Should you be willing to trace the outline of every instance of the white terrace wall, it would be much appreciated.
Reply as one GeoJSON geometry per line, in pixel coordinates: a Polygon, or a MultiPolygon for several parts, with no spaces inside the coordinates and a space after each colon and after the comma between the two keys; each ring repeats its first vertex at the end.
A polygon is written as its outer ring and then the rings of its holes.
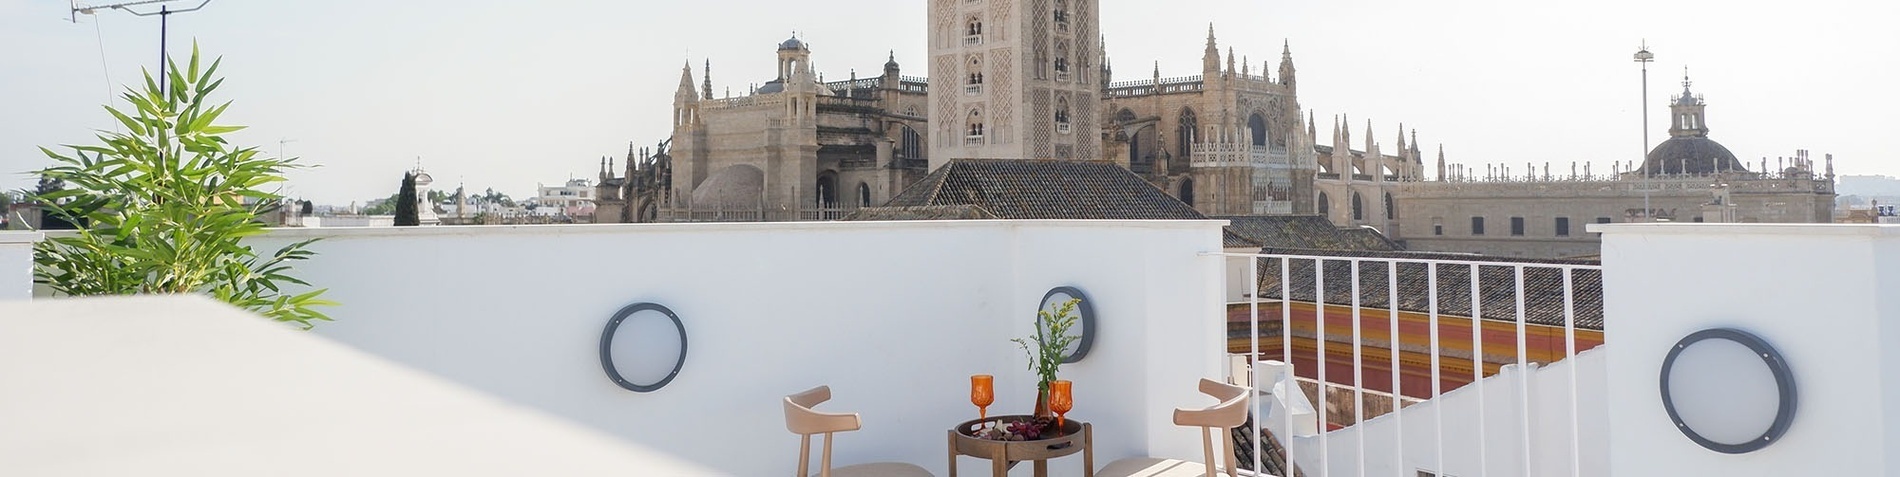
{"type": "Polygon", "coordinates": [[[43,239],[43,234],[36,232],[8,232],[0,231],[0,300],[22,300],[31,299],[33,292],[33,245],[43,239]]]}
{"type": "MultiPolygon", "coordinates": [[[[960,221],[952,222],[694,224],[279,230],[258,243],[267,247],[318,236],[316,259],[298,265],[298,275],[332,291],[326,296],[342,303],[316,333],[735,475],[784,475],[795,467],[798,439],[783,427],[782,396],[827,383],[836,397],[818,409],[862,414],[864,430],[837,435],[836,463],[904,460],[946,475],[946,429],[977,414],[968,400],[969,374],[995,374],[998,397],[991,414],[1028,412],[1035,392],[1024,354],[1008,339],[1032,334],[1031,319],[1046,290],[1075,285],[1089,295],[1100,321],[1093,351],[1083,362],[1063,367],[1063,377],[1075,381],[1075,417],[1096,424],[1098,466],[1121,457],[1147,454],[1199,459],[1199,438],[1169,421],[1172,407],[1210,404],[1194,391],[1197,378],[1218,376],[1222,352],[1221,259],[1198,253],[1221,251],[1220,221],[960,221]],[[688,358],[676,381],[655,393],[623,391],[605,377],[596,351],[604,326],[618,309],[637,302],[659,302],[679,314],[689,334],[688,358]]],[[[1057,474],[1080,473],[1080,457],[1051,463],[1057,474]]],[[[964,458],[965,472],[977,472],[988,463],[964,458]]]]}
{"type": "Polygon", "coordinates": [[[1592,225],[1591,232],[1602,232],[1607,341],[1613,345],[1608,359],[1611,469],[1615,476],[1758,475],[1900,476],[1900,469],[1900,365],[1900,259],[1900,225],[1697,224],[1592,225]],[[1736,328],[1753,333],[1777,349],[1792,372],[1798,397],[1793,422],[1779,441],[1756,452],[1732,455],[1703,449],[1676,429],[1660,399],[1659,373],[1669,350],[1680,340],[1696,331],[1717,327],[1736,328]]]}
{"type": "Polygon", "coordinates": [[[1467,385],[1440,396],[1323,436],[1295,436],[1293,448],[1301,468],[1314,475],[1414,476],[1423,471],[1452,476],[1604,476],[1608,473],[1608,410],[1602,396],[1607,347],[1581,352],[1577,357],[1530,369],[1528,383],[1523,382],[1525,374],[1515,365],[1507,365],[1499,374],[1483,380],[1483,386],[1467,385]],[[1523,412],[1526,403],[1532,411],[1526,440],[1523,412]],[[1520,386],[1527,386],[1529,399],[1520,401],[1520,386]],[[1582,396],[1572,409],[1573,396],[1582,396]],[[1322,458],[1321,439],[1326,441],[1322,458]],[[1403,442],[1394,438],[1402,432],[1403,442]]]}

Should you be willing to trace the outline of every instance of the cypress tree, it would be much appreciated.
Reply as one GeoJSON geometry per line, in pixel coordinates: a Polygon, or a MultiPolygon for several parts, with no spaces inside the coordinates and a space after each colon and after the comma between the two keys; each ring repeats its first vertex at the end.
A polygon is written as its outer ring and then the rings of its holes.
{"type": "Polygon", "coordinates": [[[405,173],[398,196],[395,212],[394,226],[420,226],[415,181],[416,175],[412,173],[405,173]]]}

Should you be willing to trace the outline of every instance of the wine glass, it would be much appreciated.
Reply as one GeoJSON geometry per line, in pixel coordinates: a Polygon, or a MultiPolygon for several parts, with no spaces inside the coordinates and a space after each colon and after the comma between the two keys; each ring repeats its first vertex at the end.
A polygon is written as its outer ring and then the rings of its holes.
{"type": "Polygon", "coordinates": [[[987,419],[986,407],[994,403],[993,376],[985,374],[971,375],[971,403],[979,407],[979,420],[987,419]]]}
{"type": "Polygon", "coordinates": [[[1073,405],[1072,390],[1072,382],[1067,380],[1055,380],[1050,383],[1049,409],[1057,414],[1057,434],[1061,433],[1065,422],[1064,415],[1071,410],[1073,405]]]}

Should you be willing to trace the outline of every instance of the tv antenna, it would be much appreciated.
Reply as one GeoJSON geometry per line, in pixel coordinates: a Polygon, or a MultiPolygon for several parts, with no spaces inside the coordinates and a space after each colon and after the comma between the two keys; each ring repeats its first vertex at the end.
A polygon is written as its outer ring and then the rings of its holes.
{"type": "MultiPolygon", "coordinates": [[[[185,13],[197,11],[205,7],[212,0],[202,0],[197,6],[186,9],[173,10],[164,5],[160,5],[157,11],[140,11],[134,7],[172,2],[178,0],[143,0],[101,5],[82,5],[76,0],[69,0],[70,9],[69,21],[76,23],[77,14],[95,15],[98,10],[122,10],[137,16],[151,16],[156,15],[161,18],[160,58],[158,72],[161,78],[166,74],[165,69],[169,60],[166,49],[169,16],[176,13],[185,13]]],[[[164,80],[158,81],[162,95],[169,82],[164,80]]]]}

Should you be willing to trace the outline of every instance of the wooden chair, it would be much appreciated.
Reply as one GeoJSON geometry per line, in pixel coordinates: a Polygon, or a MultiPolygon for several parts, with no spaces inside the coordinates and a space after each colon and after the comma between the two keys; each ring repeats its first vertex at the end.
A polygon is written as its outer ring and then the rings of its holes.
{"type": "MultiPolygon", "coordinates": [[[[1227,436],[1232,428],[1246,423],[1251,398],[1249,388],[1231,385],[1208,379],[1202,379],[1199,384],[1199,391],[1220,401],[1215,406],[1199,409],[1175,409],[1172,419],[1176,425],[1200,427],[1203,440],[1204,462],[1199,464],[1174,459],[1132,458],[1118,460],[1096,473],[1097,477],[1217,477],[1212,432],[1227,436]]],[[[1236,476],[1237,465],[1232,437],[1223,439],[1227,464],[1225,468],[1229,477],[1236,476]]]]}
{"type": "Polygon", "coordinates": [[[816,475],[823,477],[887,476],[898,477],[935,477],[922,467],[904,463],[880,463],[862,464],[833,469],[831,463],[833,434],[837,432],[853,431],[861,428],[860,417],[855,413],[827,413],[815,411],[811,407],[831,399],[829,386],[819,386],[784,398],[784,409],[787,429],[802,437],[797,475],[801,477],[808,476],[812,434],[824,434],[824,439],[820,469],[816,475]]]}

